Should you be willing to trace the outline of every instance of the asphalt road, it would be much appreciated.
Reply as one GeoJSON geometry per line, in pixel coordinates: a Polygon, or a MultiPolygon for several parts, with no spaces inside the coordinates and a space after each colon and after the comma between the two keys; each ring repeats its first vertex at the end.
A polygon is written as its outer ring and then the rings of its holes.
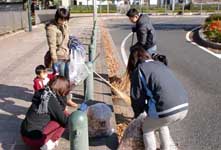
{"type": "MultiPolygon", "coordinates": [[[[186,18],[180,17],[163,17],[159,18],[152,18],[152,21],[157,32],[158,46],[159,52],[167,55],[169,62],[169,67],[173,70],[177,77],[184,85],[189,95],[190,109],[187,118],[183,121],[170,126],[171,134],[179,149],[186,150],[221,150],[221,81],[221,60],[204,51],[188,42],[187,42],[185,37],[187,32],[203,23],[204,18],[196,17],[190,17],[186,18]]],[[[116,47],[120,56],[120,48],[122,40],[130,33],[131,25],[127,19],[127,18],[107,18],[105,19],[116,47]]],[[[131,37],[126,43],[126,47],[127,51],[131,43],[131,37]]]]}

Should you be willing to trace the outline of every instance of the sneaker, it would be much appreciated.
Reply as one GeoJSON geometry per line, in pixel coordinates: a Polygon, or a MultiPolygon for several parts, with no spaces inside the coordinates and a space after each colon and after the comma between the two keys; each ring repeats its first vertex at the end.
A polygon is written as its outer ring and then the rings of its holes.
{"type": "Polygon", "coordinates": [[[59,140],[58,140],[54,142],[56,147],[58,146],[59,142],[59,140]]]}
{"type": "Polygon", "coordinates": [[[54,149],[56,144],[54,144],[56,143],[50,140],[42,146],[41,145],[40,150],[53,150],[54,149]]]}

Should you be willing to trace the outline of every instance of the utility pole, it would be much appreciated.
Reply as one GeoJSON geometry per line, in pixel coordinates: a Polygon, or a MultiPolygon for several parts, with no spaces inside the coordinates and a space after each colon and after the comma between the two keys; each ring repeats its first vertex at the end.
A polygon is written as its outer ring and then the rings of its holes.
{"type": "Polygon", "coordinates": [[[30,0],[26,1],[28,2],[28,18],[29,28],[29,32],[33,31],[32,30],[32,20],[31,9],[31,5],[32,1],[30,0]]]}
{"type": "Polygon", "coordinates": [[[184,12],[185,0],[183,0],[182,7],[182,15],[184,15],[184,12]]]}
{"type": "Polygon", "coordinates": [[[93,22],[94,24],[97,19],[97,1],[95,0],[93,0],[93,5],[94,9],[93,14],[93,22]]]}
{"type": "Polygon", "coordinates": [[[165,15],[167,12],[167,0],[165,0],[165,15]]]}
{"type": "Polygon", "coordinates": [[[109,13],[109,1],[107,0],[107,13],[109,13]]]}
{"type": "Polygon", "coordinates": [[[203,7],[202,9],[203,5],[202,1],[201,0],[200,7],[200,15],[202,15],[202,11],[203,7]]]}
{"type": "Polygon", "coordinates": [[[172,10],[174,13],[175,9],[175,0],[172,0],[172,10]]]}

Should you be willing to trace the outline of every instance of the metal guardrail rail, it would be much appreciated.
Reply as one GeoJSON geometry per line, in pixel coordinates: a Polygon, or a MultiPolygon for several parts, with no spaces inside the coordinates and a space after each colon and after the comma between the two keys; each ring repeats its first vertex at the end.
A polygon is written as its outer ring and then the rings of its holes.
{"type": "MultiPolygon", "coordinates": [[[[83,103],[78,110],[72,113],[70,117],[69,124],[69,131],[70,149],[73,150],[89,150],[89,145],[88,126],[88,121],[87,114],[85,111],[86,108],[84,107],[87,107],[85,103],[83,103]]],[[[97,22],[95,18],[94,20],[92,34],[91,39],[91,43],[89,47],[89,60],[86,64],[90,72],[88,77],[84,83],[84,92],[85,102],[89,100],[93,100],[94,98],[94,75],[93,77],[95,59],[96,51],[97,32],[98,28],[97,27],[97,22]]]]}

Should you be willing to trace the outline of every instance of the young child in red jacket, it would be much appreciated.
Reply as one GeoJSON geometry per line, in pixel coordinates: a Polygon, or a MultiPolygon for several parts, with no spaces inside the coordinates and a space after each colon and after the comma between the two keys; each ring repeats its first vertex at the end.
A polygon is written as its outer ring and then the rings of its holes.
{"type": "Polygon", "coordinates": [[[35,91],[37,91],[44,88],[50,80],[52,80],[56,75],[56,73],[49,74],[47,71],[46,67],[43,65],[39,65],[35,68],[35,72],[36,76],[34,80],[34,84],[33,87],[35,91]]]}
{"type": "MultiPolygon", "coordinates": [[[[53,73],[49,74],[47,71],[46,67],[43,65],[38,65],[35,69],[36,76],[34,80],[34,85],[33,85],[35,92],[39,90],[44,88],[50,80],[52,80],[55,76],[56,78],[57,73],[53,73]]],[[[72,99],[67,97],[67,102],[68,106],[75,107],[79,106],[74,102],[73,103],[72,99]]],[[[66,109],[67,111],[67,108],[66,109]]]]}

